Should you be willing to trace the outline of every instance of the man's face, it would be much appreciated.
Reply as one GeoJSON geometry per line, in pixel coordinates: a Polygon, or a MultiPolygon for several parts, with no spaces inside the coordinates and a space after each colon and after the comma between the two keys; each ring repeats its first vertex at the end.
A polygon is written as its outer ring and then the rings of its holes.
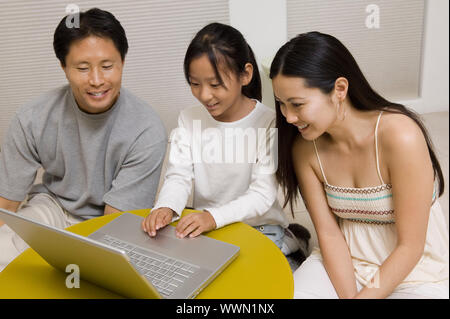
{"type": "Polygon", "coordinates": [[[76,101],[80,109],[88,113],[96,114],[104,112],[111,108],[119,96],[121,85],[123,62],[120,54],[111,39],[92,36],[80,40],[72,43],[69,49],[69,52],[65,59],[66,65],[63,69],[68,80],[76,101]]]}

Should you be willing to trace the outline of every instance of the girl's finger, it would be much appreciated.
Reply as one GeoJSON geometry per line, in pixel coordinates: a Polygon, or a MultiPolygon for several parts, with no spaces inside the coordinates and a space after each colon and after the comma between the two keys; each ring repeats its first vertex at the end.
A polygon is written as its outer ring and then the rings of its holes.
{"type": "Polygon", "coordinates": [[[163,227],[167,225],[170,221],[170,217],[168,212],[166,210],[165,212],[158,214],[156,221],[156,230],[158,230],[163,227]]]}
{"type": "Polygon", "coordinates": [[[183,238],[190,234],[193,231],[199,226],[198,223],[196,223],[194,219],[191,218],[186,221],[185,222],[180,228],[177,232],[177,236],[180,238],[183,238]]]}
{"type": "Polygon", "coordinates": [[[183,217],[182,217],[179,221],[176,227],[176,232],[182,234],[184,230],[192,221],[190,215],[188,215],[183,217]]]}
{"type": "Polygon", "coordinates": [[[203,229],[199,224],[199,227],[194,231],[190,233],[189,237],[192,238],[196,237],[203,233],[203,229]]]}
{"type": "Polygon", "coordinates": [[[150,236],[155,236],[156,234],[156,229],[155,225],[157,217],[158,217],[158,212],[160,211],[154,211],[156,212],[152,212],[149,216],[149,220],[147,224],[147,229],[150,236]]]}

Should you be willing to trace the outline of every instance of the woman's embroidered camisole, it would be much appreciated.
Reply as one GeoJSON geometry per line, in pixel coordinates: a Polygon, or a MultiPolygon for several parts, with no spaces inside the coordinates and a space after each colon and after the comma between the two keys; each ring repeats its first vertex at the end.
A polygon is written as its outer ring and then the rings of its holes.
{"type": "MultiPolygon", "coordinates": [[[[382,112],[379,113],[375,128],[375,144],[377,173],[381,183],[379,186],[359,188],[333,186],[328,183],[315,141],[313,141],[316,155],[324,181],[324,188],[329,206],[334,214],[338,217],[339,226],[345,238],[350,250],[355,271],[356,278],[364,285],[368,283],[378,268],[396,247],[397,239],[397,232],[395,224],[395,214],[393,202],[392,185],[384,182],[380,172],[378,150],[378,128],[382,112]]],[[[436,198],[436,187],[433,196],[433,203],[431,207],[424,253],[421,259],[414,269],[405,280],[404,283],[424,282],[448,280],[448,232],[443,212],[436,198]]],[[[320,254],[320,249],[315,249],[312,254],[320,254]]]]}

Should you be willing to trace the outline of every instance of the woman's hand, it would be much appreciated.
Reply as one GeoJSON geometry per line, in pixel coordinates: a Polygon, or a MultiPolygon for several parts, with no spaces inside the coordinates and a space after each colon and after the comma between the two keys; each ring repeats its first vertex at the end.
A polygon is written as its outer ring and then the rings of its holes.
{"type": "Polygon", "coordinates": [[[156,231],[163,227],[164,227],[170,223],[173,217],[174,211],[171,209],[166,207],[162,207],[151,211],[151,213],[143,220],[142,225],[142,229],[149,234],[149,236],[153,237],[156,235],[156,231]]]}
{"type": "Polygon", "coordinates": [[[205,232],[211,231],[216,228],[216,224],[214,219],[210,212],[205,210],[202,212],[192,213],[180,219],[177,225],[176,230],[176,234],[178,238],[183,238],[189,235],[190,239],[191,238],[195,237],[205,232]]]}

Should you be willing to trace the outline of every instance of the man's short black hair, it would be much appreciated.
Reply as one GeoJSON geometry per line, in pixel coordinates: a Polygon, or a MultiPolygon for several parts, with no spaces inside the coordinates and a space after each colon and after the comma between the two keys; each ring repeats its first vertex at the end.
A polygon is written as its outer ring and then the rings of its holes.
{"type": "Polygon", "coordinates": [[[65,66],[65,59],[69,51],[71,44],[75,41],[83,39],[90,36],[97,36],[103,38],[110,38],[119,52],[123,61],[128,50],[128,43],[125,32],[119,21],[109,12],[97,8],[93,8],[87,11],[79,13],[79,25],[67,27],[66,20],[71,17],[68,15],[61,20],[55,31],[53,45],[55,53],[62,66],[65,66]]]}

